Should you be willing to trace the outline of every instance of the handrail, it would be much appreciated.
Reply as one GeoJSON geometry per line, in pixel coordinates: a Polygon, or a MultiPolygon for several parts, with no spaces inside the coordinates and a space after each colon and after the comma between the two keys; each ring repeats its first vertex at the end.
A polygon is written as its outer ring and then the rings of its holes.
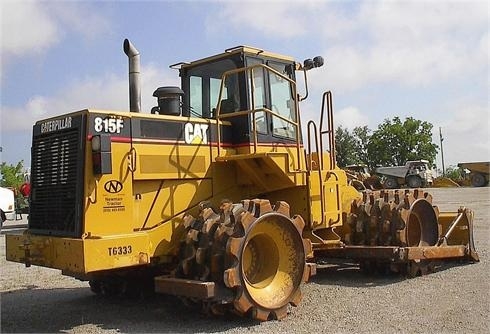
{"type": "Polygon", "coordinates": [[[256,112],[266,112],[271,114],[289,123],[296,124],[283,116],[267,108],[261,108],[257,109],[253,109],[241,111],[234,112],[232,113],[228,113],[221,115],[220,119],[228,118],[238,116],[250,114],[256,112]]]}
{"type": "MultiPolygon", "coordinates": [[[[321,141],[324,134],[328,134],[329,149],[330,153],[329,159],[330,165],[330,174],[335,176],[338,182],[339,179],[337,175],[334,171],[336,167],[336,159],[335,138],[333,116],[333,102],[331,90],[324,93],[324,99],[322,103],[322,111],[321,115],[322,117],[320,127],[320,135],[321,141]],[[327,129],[322,131],[323,125],[324,105],[325,97],[327,104],[327,129]]],[[[340,198],[337,195],[337,211],[340,212],[341,210],[340,198]]],[[[340,222],[340,214],[337,215],[337,220],[332,223],[340,222]]],[[[337,189],[337,194],[339,194],[339,186],[337,181],[336,187],[337,189]]]]}
{"type": "Polygon", "coordinates": [[[318,172],[319,182],[321,210],[322,224],[325,214],[325,207],[324,209],[325,198],[322,175],[323,167],[323,162],[320,158],[319,151],[318,137],[318,133],[316,125],[314,121],[310,120],[307,125],[308,149],[309,162],[308,171],[313,170],[311,169],[313,158],[312,160],[311,141],[311,135],[310,128],[313,128],[315,141],[315,146],[317,154],[318,160],[318,172]]]}
{"type": "Polygon", "coordinates": [[[336,188],[336,194],[337,194],[336,198],[336,202],[337,206],[336,205],[337,211],[337,218],[336,220],[331,222],[333,224],[334,224],[340,221],[341,217],[341,207],[340,198],[339,193],[340,195],[339,182],[339,178],[336,171],[331,171],[333,170],[329,171],[329,175],[331,175],[335,176],[336,180],[337,181],[335,186],[336,188]]]}
{"type": "Polygon", "coordinates": [[[295,130],[295,138],[297,154],[296,163],[297,161],[297,170],[301,169],[300,160],[300,141],[299,108],[297,98],[297,93],[295,81],[266,65],[262,64],[257,64],[247,67],[231,70],[224,72],[221,78],[221,84],[218,99],[218,104],[216,110],[216,120],[218,121],[217,132],[217,142],[218,156],[220,156],[222,143],[221,142],[221,127],[219,121],[223,119],[233,117],[252,114],[252,116],[253,149],[255,154],[257,151],[257,131],[255,122],[256,112],[264,112],[274,116],[293,126],[295,130]],[[275,74],[283,79],[288,81],[291,85],[292,91],[292,97],[295,102],[295,122],[267,108],[263,108],[255,109],[255,79],[252,72],[257,68],[262,68],[275,74]],[[221,105],[224,88],[224,84],[227,76],[236,74],[242,72],[244,72],[249,75],[245,78],[250,78],[251,86],[251,105],[252,109],[248,110],[241,110],[236,112],[221,114],[221,105]]]}
{"type": "Polygon", "coordinates": [[[329,91],[327,95],[328,97],[327,111],[328,121],[330,152],[330,161],[331,169],[335,169],[336,165],[336,157],[335,136],[334,132],[333,111],[332,93],[329,91]]]}
{"type": "Polygon", "coordinates": [[[333,129],[334,125],[333,120],[333,110],[332,95],[331,91],[327,91],[323,93],[322,102],[320,122],[320,146],[322,150],[320,155],[323,161],[323,135],[328,134],[329,138],[328,142],[329,146],[330,156],[329,163],[330,161],[330,169],[335,169],[336,165],[335,156],[335,138],[333,129]],[[327,108],[327,129],[323,131],[324,127],[325,101],[327,108]]]}
{"type": "MultiPolygon", "coordinates": [[[[308,155],[310,158],[310,166],[309,170],[312,170],[311,165],[312,167],[312,160],[311,155],[312,157],[311,140],[311,128],[313,128],[314,137],[315,141],[315,148],[318,155],[319,150],[318,133],[316,125],[314,121],[310,120],[307,124],[307,135],[308,151],[308,155]]],[[[323,169],[323,162],[319,158],[318,163],[318,169],[321,170],[323,169]]]]}

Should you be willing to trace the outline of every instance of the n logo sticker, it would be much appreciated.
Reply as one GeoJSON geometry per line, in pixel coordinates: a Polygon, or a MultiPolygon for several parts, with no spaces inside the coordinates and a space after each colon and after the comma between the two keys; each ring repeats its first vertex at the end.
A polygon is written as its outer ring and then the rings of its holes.
{"type": "Polygon", "coordinates": [[[123,188],[123,187],[122,183],[116,180],[109,180],[104,184],[104,188],[107,192],[112,193],[119,193],[123,188]]]}

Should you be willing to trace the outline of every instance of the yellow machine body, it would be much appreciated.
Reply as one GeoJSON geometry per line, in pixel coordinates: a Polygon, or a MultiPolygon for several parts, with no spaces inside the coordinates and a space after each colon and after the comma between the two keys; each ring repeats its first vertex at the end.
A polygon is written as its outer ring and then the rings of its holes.
{"type": "MultiPolygon", "coordinates": [[[[166,263],[175,260],[184,231],[182,221],[184,214],[194,211],[201,201],[210,201],[217,204],[224,198],[243,198],[254,197],[260,192],[299,187],[306,194],[306,170],[293,170],[298,160],[304,166],[304,158],[286,147],[260,146],[254,154],[231,155],[232,149],[222,149],[223,156],[218,158],[216,147],[211,147],[201,142],[192,143],[166,142],[156,140],[113,138],[111,144],[111,174],[96,176],[92,173],[91,137],[87,136],[85,146],[84,183],[83,230],[80,239],[32,234],[27,230],[21,235],[7,235],[7,259],[60,269],[67,273],[81,276],[98,271],[148,264],[152,261],[166,263]],[[268,182],[260,182],[265,176],[268,182]]],[[[82,115],[88,120],[103,117],[124,118],[127,123],[133,118],[188,124],[210,126],[217,121],[169,116],[158,116],[128,113],[83,110],[70,116],[75,117],[82,115]]],[[[304,201],[293,202],[296,192],[290,196],[292,206],[307,210],[304,201]]],[[[240,147],[243,152],[251,148],[240,147]]]]}
{"type": "MultiPolygon", "coordinates": [[[[95,110],[85,110],[38,122],[35,126],[41,135],[65,131],[68,123],[73,128],[76,120],[80,127],[83,154],[77,156],[83,175],[83,191],[81,213],[78,217],[79,234],[74,237],[59,236],[54,233],[38,233],[33,225],[22,236],[16,235],[7,236],[7,259],[60,269],[64,272],[82,278],[90,274],[119,268],[175,261],[184,233],[182,222],[185,214],[198,212],[197,205],[204,200],[217,206],[224,197],[236,200],[260,196],[274,201],[282,200],[289,203],[292,212],[302,215],[312,230],[342,225],[342,201],[347,203],[360,194],[350,189],[348,198],[341,198],[342,189],[348,188],[344,172],[339,169],[328,171],[308,170],[301,135],[299,111],[294,76],[287,76],[263,65],[255,65],[248,69],[257,80],[256,72],[261,71],[286,83],[292,106],[287,110],[294,115],[285,116],[266,107],[219,113],[224,109],[225,75],[221,80],[217,107],[219,115],[213,119],[183,115],[167,115],[95,110]],[[260,116],[282,124],[291,134],[279,133],[276,141],[260,142],[252,126],[250,141],[233,145],[222,138],[232,132],[233,117],[249,117],[253,119],[260,116]],[[109,144],[109,173],[97,174],[93,172],[94,158],[92,140],[99,136],[109,144]],[[164,135],[168,128],[174,135],[164,135]]],[[[231,54],[248,54],[291,66],[295,66],[291,58],[246,47],[239,47],[222,54],[184,65],[190,67],[229,58],[231,54]]],[[[245,72],[246,68],[229,71],[228,77],[232,78],[245,72]]],[[[324,160],[330,161],[327,151],[324,160]]],[[[258,102],[252,99],[252,106],[258,102]]]]}
{"type": "MultiPolygon", "coordinates": [[[[314,260],[321,257],[359,259],[362,265],[378,260],[402,268],[407,263],[418,263],[428,253],[432,258],[463,257],[478,260],[472,239],[472,214],[467,210],[441,214],[433,207],[430,195],[418,191],[362,193],[350,186],[345,172],[336,166],[332,98],[329,92],[324,94],[318,130],[315,122],[309,121],[304,145],[295,71],[306,71],[323,63],[318,57],[302,65],[287,57],[248,47],[236,47],[216,56],[189,63],[178,63],[183,88],[161,87],[154,92],[159,104],[149,113],[108,111],[87,109],[37,122],[33,128],[29,229],[6,235],[6,260],[63,270],[63,274],[90,281],[92,290],[97,293],[108,293],[120,289],[114,282],[142,272],[154,281],[156,291],[205,300],[210,312],[218,313],[223,305],[231,305],[237,313],[263,320],[285,317],[288,304],[296,305],[301,299],[299,284],[315,273],[314,260]]],[[[138,54],[126,40],[124,46],[130,60],[138,54]]],[[[420,268],[414,265],[409,269],[416,273],[420,268]]],[[[124,282],[125,289],[134,280],[124,282]]]]}

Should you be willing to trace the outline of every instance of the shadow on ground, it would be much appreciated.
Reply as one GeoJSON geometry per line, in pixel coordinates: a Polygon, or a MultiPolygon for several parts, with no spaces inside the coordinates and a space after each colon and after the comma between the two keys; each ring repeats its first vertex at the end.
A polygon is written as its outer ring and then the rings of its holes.
{"type": "MultiPolygon", "coordinates": [[[[79,332],[84,329],[76,328],[86,325],[91,326],[90,332],[103,331],[149,333],[166,333],[221,332],[235,328],[250,329],[260,325],[260,323],[233,315],[219,316],[214,317],[205,315],[196,310],[187,308],[177,297],[160,295],[137,300],[120,297],[112,298],[97,296],[92,293],[89,288],[53,289],[40,289],[35,286],[27,286],[23,289],[1,293],[1,333],[44,333],[63,332],[75,330],[79,332]]],[[[320,266],[316,275],[310,280],[315,283],[323,285],[367,288],[377,286],[396,284],[408,278],[398,275],[364,274],[356,264],[320,266]]],[[[450,262],[436,267],[436,271],[446,270],[452,267],[464,264],[457,262],[450,262]]]]}
{"type": "Polygon", "coordinates": [[[76,327],[88,324],[92,325],[103,330],[113,330],[121,332],[171,333],[194,332],[216,332],[238,327],[251,327],[259,325],[256,321],[231,315],[218,317],[210,317],[187,308],[176,297],[159,295],[141,300],[130,300],[123,298],[106,298],[94,295],[88,288],[60,289],[37,289],[32,286],[25,289],[1,293],[1,332],[16,333],[48,333],[69,331],[76,327]]]}
{"type": "MultiPolygon", "coordinates": [[[[317,274],[310,279],[310,281],[323,285],[334,285],[360,288],[365,287],[384,286],[398,283],[408,279],[415,279],[413,278],[409,278],[404,274],[389,272],[376,272],[366,273],[361,270],[358,264],[350,263],[338,263],[340,264],[321,265],[317,267],[317,274]]],[[[471,264],[471,262],[459,260],[452,260],[454,261],[436,262],[432,270],[428,275],[447,270],[454,267],[465,266],[471,264]]]]}

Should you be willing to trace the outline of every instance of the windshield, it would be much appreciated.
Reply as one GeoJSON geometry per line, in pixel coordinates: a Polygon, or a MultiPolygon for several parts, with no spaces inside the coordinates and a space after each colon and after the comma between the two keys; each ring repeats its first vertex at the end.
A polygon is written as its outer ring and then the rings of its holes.
{"type": "MultiPolygon", "coordinates": [[[[206,63],[200,66],[195,67],[189,70],[188,75],[189,79],[188,109],[186,113],[191,116],[198,117],[211,118],[215,116],[215,110],[218,102],[223,72],[238,68],[232,59],[222,59],[212,63],[206,63]]],[[[222,99],[230,99],[229,106],[230,109],[239,108],[240,104],[239,83],[236,76],[230,76],[225,83],[225,89],[223,93],[222,99]]]]}

